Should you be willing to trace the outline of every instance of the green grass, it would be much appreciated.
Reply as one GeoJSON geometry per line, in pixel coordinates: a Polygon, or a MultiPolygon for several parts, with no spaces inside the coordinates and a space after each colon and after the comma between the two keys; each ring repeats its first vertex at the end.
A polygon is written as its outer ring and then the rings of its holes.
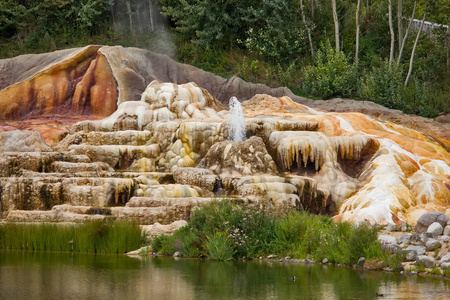
{"type": "MultiPolygon", "coordinates": [[[[254,258],[271,254],[301,258],[310,257],[316,261],[320,261],[326,258],[332,263],[355,264],[359,258],[387,260],[390,255],[381,248],[377,235],[377,229],[368,225],[353,226],[347,223],[334,223],[331,218],[292,211],[282,215],[276,214],[250,207],[242,207],[230,201],[213,202],[198,209],[194,212],[188,225],[178,230],[171,236],[162,235],[153,239],[151,249],[162,254],[170,255],[179,250],[184,256],[197,257],[208,257],[219,260],[227,260],[231,257],[235,259],[254,258]]],[[[397,266],[399,258],[392,258],[392,265],[397,266]]]]}
{"type": "Polygon", "coordinates": [[[66,251],[92,253],[124,253],[139,248],[142,243],[142,237],[140,228],[137,224],[130,222],[119,222],[91,221],[77,225],[62,225],[46,223],[42,224],[7,224],[0,226],[0,249],[9,249],[35,251],[66,251]]]}
{"type": "Polygon", "coordinates": [[[430,274],[437,275],[441,276],[439,275],[443,275],[439,267],[436,266],[431,269],[430,269],[426,271],[430,274]]]}

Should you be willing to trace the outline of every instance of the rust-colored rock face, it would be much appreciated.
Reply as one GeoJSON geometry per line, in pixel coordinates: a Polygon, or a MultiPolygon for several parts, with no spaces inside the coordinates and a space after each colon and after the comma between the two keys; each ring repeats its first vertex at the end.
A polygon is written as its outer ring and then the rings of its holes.
{"type": "Polygon", "coordinates": [[[144,224],[154,223],[169,224],[178,218],[188,219],[195,206],[210,202],[213,197],[225,197],[274,209],[294,208],[332,215],[339,221],[380,223],[414,223],[425,211],[440,211],[450,216],[450,124],[409,116],[365,102],[337,99],[327,102],[313,102],[289,94],[287,90],[249,84],[234,78],[228,81],[190,66],[179,64],[164,56],[143,50],[114,47],[89,46],[81,49],[65,50],[49,55],[19,57],[14,65],[12,60],[0,60],[0,69],[5,70],[0,80],[0,214],[12,221],[34,220],[39,221],[81,221],[102,216],[91,215],[90,207],[106,207],[110,217],[135,219],[144,224]],[[247,141],[233,142],[228,140],[232,125],[236,121],[224,105],[233,93],[242,101],[244,119],[247,141]],[[321,110],[314,109],[311,104],[318,106],[321,110]]]}
{"type": "Polygon", "coordinates": [[[46,116],[107,116],[116,110],[117,85],[106,58],[97,51],[99,47],[91,46],[82,49],[76,50],[50,65],[44,66],[38,72],[23,80],[16,82],[0,91],[0,120],[20,120],[46,116]]]}

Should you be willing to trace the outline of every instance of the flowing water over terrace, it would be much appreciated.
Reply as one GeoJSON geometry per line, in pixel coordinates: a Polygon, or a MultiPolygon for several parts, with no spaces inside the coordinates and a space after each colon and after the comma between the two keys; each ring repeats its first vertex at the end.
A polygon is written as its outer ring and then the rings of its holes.
{"type": "Polygon", "coordinates": [[[225,263],[187,259],[176,260],[172,258],[148,257],[143,259],[112,255],[87,255],[67,253],[23,252],[11,252],[0,251],[0,294],[3,299],[192,299],[377,299],[376,294],[384,294],[383,299],[447,299],[450,292],[450,281],[429,278],[411,277],[390,273],[360,271],[351,269],[310,265],[285,264],[277,262],[262,262],[258,261],[225,263]],[[295,281],[286,279],[293,276],[297,277],[295,281]]]}

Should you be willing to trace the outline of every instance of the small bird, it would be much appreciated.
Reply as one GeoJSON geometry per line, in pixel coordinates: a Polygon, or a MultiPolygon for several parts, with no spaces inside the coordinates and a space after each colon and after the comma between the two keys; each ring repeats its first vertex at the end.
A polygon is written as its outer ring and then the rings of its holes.
{"type": "Polygon", "coordinates": [[[376,297],[384,297],[384,294],[380,294],[376,293],[376,297]]]}
{"type": "Polygon", "coordinates": [[[296,279],[296,277],[294,276],[292,277],[287,277],[287,280],[295,281],[296,279]]]}

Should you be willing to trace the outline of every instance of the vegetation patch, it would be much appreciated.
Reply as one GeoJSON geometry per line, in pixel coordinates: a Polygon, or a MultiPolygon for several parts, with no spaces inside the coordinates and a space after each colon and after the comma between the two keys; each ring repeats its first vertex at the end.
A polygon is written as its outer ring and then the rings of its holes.
{"type": "Polygon", "coordinates": [[[378,240],[377,228],[367,225],[353,226],[347,223],[334,223],[330,217],[312,215],[307,213],[292,211],[282,214],[277,214],[252,207],[243,207],[229,201],[213,202],[198,209],[194,212],[188,225],[176,231],[172,236],[162,235],[152,239],[152,251],[171,256],[175,251],[179,251],[182,255],[190,257],[207,257],[218,260],[253,258],[274,254],[296,258],[304,258],[309,257],[317,261],[327,258],[329,262],[350,265],[357,263],[360,257],[387,261],[389,265],[397,267],[401,259],[382,248],[378,240]]]}
{"type": "Polygon", "coordinates": [[[65,225],[48,223],[40,224],[4,224],[0,226],[0,249],[8,249],[34,251],[63,251],[93,253],[124,253],[139,248],[143,242],[143,238],[139,227],[136,223],[130,222],[109,221],[109,222],[99,220],[73,225],[65,225]]]}

